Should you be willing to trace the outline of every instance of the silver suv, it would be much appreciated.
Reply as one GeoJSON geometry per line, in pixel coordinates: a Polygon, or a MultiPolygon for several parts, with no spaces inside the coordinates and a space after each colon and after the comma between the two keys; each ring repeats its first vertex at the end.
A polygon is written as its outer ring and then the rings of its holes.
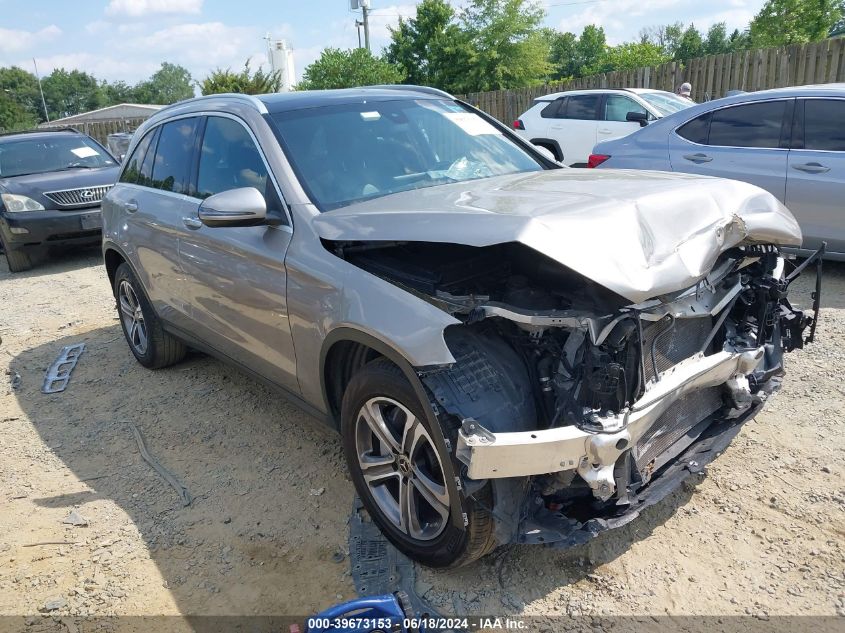
{"type": "Polygon", "coordinates": [[[413,558],[433,566],[464,565],[505,542],[576,544],[630,520],[713,460],[781,382],[783,354],[813,339],[819,292],[812,316],[790,305],[785,295],[799,270],[779,255],[779,247],[800,245],[802,235],[792,215],[771,195],[746,183],[676,174],[561,169],[499,122],[444,93],[425,88],[375,88],[260,96],[225,95],[195,99],[161,110],[137,130],[118,182],[103,201],[105,263],[130,351],[147,368],[162,368],[182,360],[188,346],[209,352],[269,383],[340,432],[353,483],[370,514],[391,541],[413,558]]]}

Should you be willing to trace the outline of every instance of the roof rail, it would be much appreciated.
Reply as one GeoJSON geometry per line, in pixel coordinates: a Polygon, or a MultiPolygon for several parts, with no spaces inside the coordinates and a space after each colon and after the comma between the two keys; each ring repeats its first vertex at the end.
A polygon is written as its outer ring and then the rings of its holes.
{"type": "Polygon", "coordinates": [[[176,102],[161,109],[152,116],[155,116],[160,113],[165,112],[177,106],[183,105],[189,102],[204,101],[219,98],[235,99],[252,106],[261,114],[267,114],[268,112],[265,103],[255,96],[241,93],[218,93],[220,94],[203,95],[198,97],[194,97],[176,102]]]}
{"type": "Polygon", "coordinates": [[[452,99],[456,98],[447,92],[439,89],[427,86],[394,84],[385,84],[381,85],[364,86],[361,88],[370,88],[396,90],[411,90],[419,92],[427,93],[452,99]]]}
{"type": "Polygon", "coordinates": [[[85,133],[71,126],[61,126],[59,127],[49,127],[37,128],[26,130],[6,132],[0,132],[0,136],[5,136],[25,134],[52,132],[72,132],[80,134],[84,134],[85,133]]]}

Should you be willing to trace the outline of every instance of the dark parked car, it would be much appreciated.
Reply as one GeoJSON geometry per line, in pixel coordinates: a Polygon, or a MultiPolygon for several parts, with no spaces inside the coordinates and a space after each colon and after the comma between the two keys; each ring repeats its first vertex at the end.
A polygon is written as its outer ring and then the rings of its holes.
{"type": "Polygon", "coordinates": [[[100,201],[117,179],[118,163],[108,151],[87,135],[70,129],[64,130],[16,133],[0,136],[0,241],[11,272],[20,272],[32,267],[32,250],[37,247],[99,242],[101,233],[100,201]]]}

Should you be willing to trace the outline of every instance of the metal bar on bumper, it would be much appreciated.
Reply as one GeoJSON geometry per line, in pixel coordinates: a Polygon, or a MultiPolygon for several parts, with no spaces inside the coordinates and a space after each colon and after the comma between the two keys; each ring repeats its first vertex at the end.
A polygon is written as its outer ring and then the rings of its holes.
{"type": "Polygon", "coordinates": [[[467,475],[473,479],[501,478],[537,475],[575,469],[589,482],[589,472],[612,468],[619,456],[637,442],[670,405],[686,394],[696,390],[720,385],[737,376],[745,376],[757,367],[764,355],[764,347],[738,352],[723,351],[707,356],[699,354],[683,361],[661,374],[659,381],[651,383],[642,397],[626,412],[597,418],[605,432],[583,431],[573,425],[537,431],[492,433],[473,420],[465,420],[459,434],[456,455],[467,467],[467,475]]]}

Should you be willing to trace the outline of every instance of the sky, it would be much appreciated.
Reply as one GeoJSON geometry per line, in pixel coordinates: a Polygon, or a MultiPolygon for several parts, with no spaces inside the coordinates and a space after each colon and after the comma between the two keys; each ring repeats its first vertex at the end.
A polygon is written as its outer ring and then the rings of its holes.
{"type": "MultiPolygon", "coordinates": [[[[327,47],[354,48],[358,41],[354,21],[361,13],[349,10],[349,0],[0,0],[0,66],[17,65],[32,71],[34,57],[42,76],[56,68],[79,69],[111,81],[122,80],[131,84],[150,76],[164,60],[185,66],[198,80],[217,67],[239,69],[248,58],[256,65],[267,64],[265,35],[286,40],[294,50],[296,76],[327,47]]],[[[765,0],[540,0],[547,11],[546,25],[578,34],[587,23],[603,26],[612,45],[636,38],[642,28],[679,21],[692,22],[703,31],[715,22],[726,22],[729,29],[746,27],[765,0]]],[[[400,16],[413,18],[416,3],[410,0],[398,4],[389,0],[371,0],[371,44],[376,53],[389,43],[389,25],[395,25],[400,16]]],[[[449,0],[458,7],[463,0],[449,0]]]]}

